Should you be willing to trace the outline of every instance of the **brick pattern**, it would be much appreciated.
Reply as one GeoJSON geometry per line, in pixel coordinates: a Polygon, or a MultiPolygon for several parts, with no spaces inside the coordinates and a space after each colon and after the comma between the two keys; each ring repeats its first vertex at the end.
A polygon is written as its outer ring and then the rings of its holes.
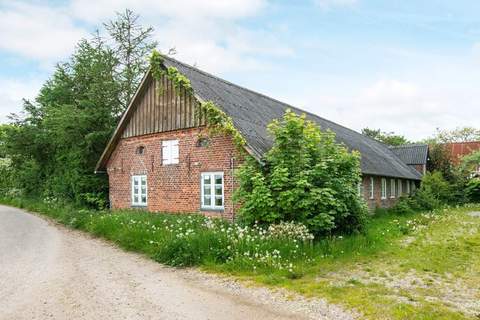
{"type": "Polygon", "coordinates": [[[147,209],[151,211],[181,213],[201,212],[201,198],[200,186],[201,172],[224,172],[224,211],[202,211],[205,215],[221,216],[231,219],[236,211],[232,202],[232,190],[235,186],[232,165],[236,167],[241,163],[241,159],[230,137],[224,136],[209,137],[205,127],[158,133],[121,139],[110,159],[107,166],[107,171],[109,176],[110,200],[112,209],[131,208],[131,175],[147,175],[148,199],[147,209]],[[162,141],[179,139],[179,164],[162,165],[162,141]],[[208,146],[196,146],[199,138],[207,138],[208,146]],[[136,148],[143,145],[144,149],[144,154],[136,154],[136,148]]]}
{"type": "MultiPolygon", "coordinates": [[[[126,138],[120,140],[107,165],[107,171],[109,176],[110,196],[111,209],[131,208],[131,176],[136,175],[147,175],[148,200],[147,209],[154,212],[188,213],[201,212],[206,215],[232,219],[238,209],[238,205],[234,205],[232,199],[232,192],[237,184],[233,176],[234,168],[241,164],[242,160],[233,143],[231,138],[227,136],[220,136],[208,137],[208,130],[204,127],[179,130],[126,138]],[[224,211],[201,211],[201,172],[224,172],[224,211]],[[162,141],[179,139],[179,164],[162,165],[162,141]],[[198,146],[198,140],[208,138],[208,145],[198,146]],[[143,154],[139,154],[135,151],[141,146],[145,147],[143,154]]],[[[391,185],[390,178],[386,178],[387,182],[387,199],[381,199],[381,177],[365,175],[362,178],[362,194],[370,209],[391,207],[398,199],[398,181],[402,181],[402,186],[403,193],[407,193],[406,180],[396,179],[396,196],[392,199],[390,189],[391,185]],[[374,178],[374,198],[370,200],[370,177],[374,178]]]]}

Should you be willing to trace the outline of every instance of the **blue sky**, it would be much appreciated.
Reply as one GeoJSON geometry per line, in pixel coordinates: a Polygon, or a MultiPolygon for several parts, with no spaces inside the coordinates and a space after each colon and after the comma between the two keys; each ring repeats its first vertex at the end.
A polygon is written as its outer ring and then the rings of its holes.
{"type": "Polygon", "coordinates": [[[41,85],[51,74],[55,63],[65,59],[71,54],[77,41],[114,16],[115,11],[130,8],[140,14],[145,25],[153,25],[160,49],[177,48],[176,58],[254,90],[261,92],[357,130],[368,127],[401,133],[414,140],[431,136],[437,128],[451,129],[460,126],[480,126],[480,1],[405,1],[335,0],[283,1],[253,0],[175,0],[158,1],[136,0],[96,0],[94,6],[87,0],[53,1],[0,1],[0,121],[6,121],[6,115],[19,110],[22,98],[33,98],[41,85]]]}

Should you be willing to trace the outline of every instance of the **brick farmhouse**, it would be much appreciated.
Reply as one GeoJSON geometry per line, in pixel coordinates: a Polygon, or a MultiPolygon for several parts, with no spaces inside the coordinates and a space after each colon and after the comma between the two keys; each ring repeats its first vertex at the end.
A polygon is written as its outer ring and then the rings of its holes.
{"type": "Polygon", "coordinates": [[[335,123],[219,78],[166,56],[162,67],[174,67],[190,80],[194,93],[190,95],[174,89],[173,85],[166,77],[156,80],[147,72],[129,106],[123,115],[110,141],[97,164],[96,172],[106,172],[109,178],[110,202],[112,209],[138,207],[151,211],[172,212],[202,212],[207,215],[233,218],[237,208],[233,202],[232,195],[236,184],[234,171],[242,161],[242,155],[237,150],[230,135],[209,135],[205,119],[198,113],[200,102],[212,101],[232,119],[235,127],[246,140],[245,151],[259,160],[272,145],[272,138],[267,134],[266,127],[274,119],[282,117],[287,107],[298,113],[304,113],[324,130],[329,129],[335,133],[337,141],[345,144],[350,150],[358,150],[361,154],[362,182],[359,186],[359,191],[371,208],[391,206],[399,196],[413,191],[421,178],[421,173],[404,163],[393,151],[383,144],[335,123]]]}

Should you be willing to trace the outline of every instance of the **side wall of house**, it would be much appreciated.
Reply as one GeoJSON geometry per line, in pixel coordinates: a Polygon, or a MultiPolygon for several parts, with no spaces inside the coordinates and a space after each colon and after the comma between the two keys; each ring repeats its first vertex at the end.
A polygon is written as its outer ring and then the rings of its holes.
{"type": "Polygon", "coordinates": [[[241,159],[230,137],[222,136],[208,137],[206,127],[201,127],[123,138],[121,139],[108,163],[107,170],[109,177],[111,207],[115,209],[132,207],[131,180],[132,175],[147,175],[147,209],[151,211],[184,213],[201,212],[201,172],[224,172],[224,211],[203,211],[205,214],[232,218],[236,211],[232,201],[232,190],[235,184],[232,166],[237,167],[241,159]],[[178,164],[162,164],[162,144],[163,140],[179,140],[179,159],[178,164]],[[207,138],[207,145],[198,145],[198,140],[207,138]],[[137,154],[136,149],[141,146],[145,148],[143,154],[137,154]]]}
{"type": "Polygon", "coordinates": [[[413,180],[386,177],[367,175],[363,175],[360,193],[365,200],[369,208],[372,210],[376,208],[388,208],[393,206],[399,199],[403,195],[408,195],[408,192],[412,193],[419,184],[413,180]],[[384,178],[386,182],[386,196],[382,198],[382,178],[384,178]],[[371,191],[371,184],[373,181],[373,198],[371,191]],[[392,179],[395,185],[394,190],[392,190],[392,179]],[[410,187],[406,185],[410,183],[410,187]]]}

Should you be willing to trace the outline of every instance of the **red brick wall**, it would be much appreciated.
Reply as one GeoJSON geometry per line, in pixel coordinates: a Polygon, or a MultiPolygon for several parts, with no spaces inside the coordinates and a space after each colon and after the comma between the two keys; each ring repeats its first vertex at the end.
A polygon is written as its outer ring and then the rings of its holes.
{"type": "Polygon", "coordinates": [[[111,208],[131,208],[131,175],[147,175],[148,210],[166,212],[199,212],[201,201],[200,189],[201,173],[205,172],[220,171],[224,173],[224,212],[206,211],[205,214],[231,218],[235,211],[232,205],[232,182],[234,182],[232,175],[231,160],[236,167],[241,160],[230,137],[222,136],[210,137],[208,146],[201,147],[197,146],[198,137],[208,137],[206,128],[194,128],[121,139],[110,159],[107,168],[109,179],[111,208]],[[162,165],[162,140],[179,139],[179,164],[162,165]],[[139,145],[145,147],[143,155],[136,154],[136,149],[139,145]]]}
{"type": "MultiPolygon", "coordinates": [[[[131,200],[131,175],[147,175],[148,201],[147,209],[151,211],[185,213],[200,212],[201,197],[200,186],[201,172],[224,172],[224,211],[201,211],[206,214],[231,218],[239,208],[232,205],[232,190],[235,186],[231,164],[232,159],[235,168],[242,162],[231,139],[226,136],[220,136],[210,137],[208,146],[198,147],[197,142],[200,137],[208,137],[206,128],[193,128],[121,139],[110,159],[107,168],[109,179],[111,208],[116,209],[132,207],[131,200]],[[179,164],[162,165],[162,140],[179,139],[179,164]],[[140,146],[145,146],[143,155],[136,154],[136,149],[140,146]]],[[[374,199],[370,199],[370,176],[364,175],[362,179],[362,194],[371,210],[377,207],[391,207],[398,199],[398,178],[395,198],[390,198],[390,178],[387,178],[387,199],[381,199],[381,177],[374,175],[374,199]]],[[[401,180],[403,184],[403,193],[407,191],[406,184],[408,180],[401,180]]]]}

